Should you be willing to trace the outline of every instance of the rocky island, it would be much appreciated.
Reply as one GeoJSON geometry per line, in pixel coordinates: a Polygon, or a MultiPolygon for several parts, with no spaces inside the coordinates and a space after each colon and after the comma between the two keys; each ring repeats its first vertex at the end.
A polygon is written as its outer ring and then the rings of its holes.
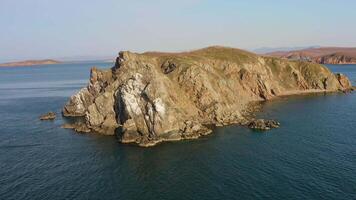
{"type": "MultiPolygon", "coordinates": [[[[92,68],[88,86],[80,90],[77,94],[73,95],[63,109],[63,116],[76,118],[80,121],[65,127],[85,132],[94,132],[106,135],[117,135],[120,141],[124,143],[135,143],[141,146],[151,146],[163,141],[171,141],[197,138],[211,133],[210,125],[221,126],[231,124],[239,124],[246,125],[250,123],[249,114],[254,111],[250,106],[251,102],[270,100],[279,96],[306,93],[340,91],[351,89],[351,84],[347,77],[341,74],[334,74],[323,65],[306,62],[294,61],[270,57],[265,57],[241,50],[232,48],[215,46],[189,52],[175,53],[150,52],[141,54],[124,51],[120,52],[115,65],[111,69],[103,70],[92,68]]],[[[279,123],[271,121],[262,121],[269,128],[278,127],[279,123]]],[[[261,121],[249,125],[257,128],[261,127],[261,121]]]]}
{"type": "Polygon", "coordinates": [[[60,62],[55,60],[47,59],[45,60],[30,60],[15,62],[4,63],[0,64],[0,67],[10,67],[25,66],[42,65],[59,64],[60,62]]]}

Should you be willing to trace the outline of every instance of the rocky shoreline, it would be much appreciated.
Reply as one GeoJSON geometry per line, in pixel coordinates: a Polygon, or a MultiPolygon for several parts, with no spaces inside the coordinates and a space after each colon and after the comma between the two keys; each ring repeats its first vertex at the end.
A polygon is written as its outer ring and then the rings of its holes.
{"type": "Polygon", "coordinates": [[[352,64],[356,64],[356,48],[331,47],[323,47],[319,48],[311,48],[299,50],[291,51],[280,51],[267,53],[266,55],[282,58],[292,60],[297,60],[310,62],[322,64],[334,64],[341,65],[352,64]]]}
{"type": "Polygon", "coordinates": [[[344,91],[352,88],[350,81],[343,74],[332,74],[325,66],[303,62],[293,62],[275,58],[263,57],[237,49],[222,47],[210,47],[196,51],[177,53],[161,53],[155,52],[140,54],[128,52],[120,52],[114,67],[107,70],[100,70],[92,68],[88,86],[80,90],[77,94],[73,95],[63,109],[63,116],[85,118],[83,122],[64,126],[64,128],[72,128],[79,132],[94,132],[106,135],[117,135],[121,143],[133,143],[146,147],[165,141],[174,141],[186,139],[193,139],[210,134],[211,130],[207,124],[218,126],[233,124],[247,125],[263,129],[273,128],[279,126],[277,122],[266,120],[258,121],[252,126],[251,122],[254,109],[250,102],[269,100],[283,95],[319,92],[344,91]]]}

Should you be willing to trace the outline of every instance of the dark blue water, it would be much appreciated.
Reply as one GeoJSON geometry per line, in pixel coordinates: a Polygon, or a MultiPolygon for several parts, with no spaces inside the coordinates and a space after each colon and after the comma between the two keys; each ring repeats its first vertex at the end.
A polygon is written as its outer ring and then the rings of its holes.
{"type": "MultiPolygon", "coordinates": [[[[232,126],[216,129],[215,133],[202,139],[162,144],[152,148],[140,148],[135,146],[119,144],[114,137],[76,134],[73,131],[59,128],[63,121],[61,117],[52,122],[42,122],[37,119],[39,115],[51,110],[59,112],[70,95],[87,83],[90,66],[109,67],[109,63],[87,63],[14,68],[0,68],[0,199],[282,199],[356,199],[356,93],[346,95],[342,94],[312,95],[285,98],[265,103],[259,116],[277,119],[282,123],[282,127],[265,133],[257,132],[238,126],[232,126]]],[[[334,71],[346,73],[356,85],[356,64],[343,66],[328,66],[334,71]]]]}

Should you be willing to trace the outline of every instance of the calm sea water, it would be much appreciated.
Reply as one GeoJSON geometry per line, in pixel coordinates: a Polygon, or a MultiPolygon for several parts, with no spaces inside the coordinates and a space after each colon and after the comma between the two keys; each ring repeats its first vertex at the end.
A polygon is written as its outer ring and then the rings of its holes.
{"type": "MultiPolygon", "coordinates": [[[[140,148],[135,146],[119,144],[114,137],[76,134],[73,131],[59,128],[63,121],[61,117],[52,122],[40,122],[38,116],[51,110],[59,113],[69,96],[87,83],[91,66],[110,67],[111,63],[85,63],[11,68],[0,68],[0,199],[229,199],[356,199],[356,93],[346,95],[342,94],[312,95],[284,98],[266,103],[258,116],[280,120],[282,127],[265,133],[257,132],[238,126],[230,126],[216,129],[212,135],[196,140],[162,144],[152,148],[140,148]]],[[[343,66],[328,66],[334,71],[346,73],[356,85],[356,64],[343,66]]]]}

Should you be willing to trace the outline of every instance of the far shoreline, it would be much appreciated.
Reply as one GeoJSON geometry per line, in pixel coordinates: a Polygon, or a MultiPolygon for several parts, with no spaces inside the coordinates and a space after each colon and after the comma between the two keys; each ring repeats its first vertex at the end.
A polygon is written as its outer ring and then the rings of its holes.
{"type": "MultiPolygon", "coordinates": [[[[3,68],[11,68],[28,67],[33,67],[51,65],[66,64],[70,64],[87,63],[113,63],[114,65],[115,61],[113,60],[114,61],[106,60],[89,60],[71,61],[57,61],[56,59],[56,62],[50,63],[33,63],[27,64],[28,63],[22,64],[21,65],[20,62],[6,63],[4,63],[0,64],[0,69],[3,68]],[[20,63],[18,64],[16,63],[20,63]]],[[[21,61],[21,64],[23,62],[25,61],[21,61]]]]}
{"type": "Polygon", "coordinates": [[[28,66],[45,65],[60,64],[63,62],[59,61],[50,59],[47,59],[43,60],[27,60],[23,61],[13,62],[4,63],[0,64],[0,67],[24,67],[28,66]]]}

